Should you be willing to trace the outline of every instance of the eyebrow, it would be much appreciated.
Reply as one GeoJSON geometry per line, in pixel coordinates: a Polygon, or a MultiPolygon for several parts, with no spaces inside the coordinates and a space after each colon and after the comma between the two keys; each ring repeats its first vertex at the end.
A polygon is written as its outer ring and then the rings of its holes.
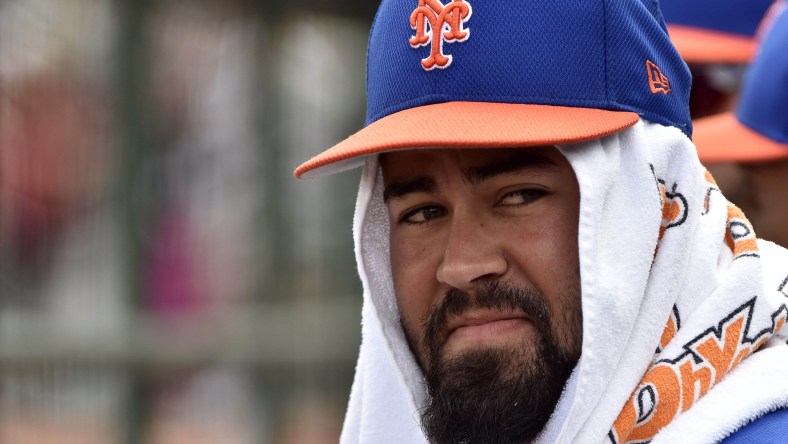
{"type": "MultiPolygon", "coordinates": [[[[556,170],[559,164],[543,154],[531,152],[519,152],[507,157],[487,164],[470,168],[464,172],[465,180],[472,184],[477,185],[500,175],[521,173],[526,170],[556,170]]],[[[393,199],[400,199],[412,193],[421,193],[434,194],[438,188],[437,183],[434,177],[425,175],[394,182],[385,187],[383,194],[384,204],[393,199]]]]}
{"type": "Polygon", "coordinates": [[[521,173],[525,170],[554,170],[558,168],[558,164],[553,160],[543,154],[525,151],[516,153],[502,160],[497,161],[484,165],[469,168],[465,173],[465,177],[468,182],[475,185],[501,175],[521,173]]]}
{"type": "Polygon", "coordinates": [[[431,194],[436,192],[437,188],[437,182],[432,176],[420,176],[417,177],[394,182],[385,187],[383,194],[384,203],[388,203],[392,199],[400,199],[411,193],[421,192],[431,194]]]}

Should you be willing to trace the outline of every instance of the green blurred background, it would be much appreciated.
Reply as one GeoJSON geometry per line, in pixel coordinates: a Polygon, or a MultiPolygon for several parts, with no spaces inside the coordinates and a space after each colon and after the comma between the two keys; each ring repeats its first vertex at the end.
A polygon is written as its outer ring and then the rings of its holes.
{"type": "Polygon", "coordinates": [[[376,2],[302,0],[285,2],[228,0],[0,0],[0,444],[85,444],[318,443],[337,442],[359,345],[361,292],[353,260],[351,226],[358,172],[313,181],[295,181],[293,167],[353,132],[364,123],[364,49],[376,2]]]}

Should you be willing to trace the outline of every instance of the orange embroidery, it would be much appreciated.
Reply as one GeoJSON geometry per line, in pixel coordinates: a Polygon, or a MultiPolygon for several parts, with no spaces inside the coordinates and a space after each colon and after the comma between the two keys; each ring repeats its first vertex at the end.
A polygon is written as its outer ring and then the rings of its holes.
{"type": "Polygon", "coordinates": [[[671,315],[661,337],[659,346],[656,351],[657,354],[662,352],[661,351],[665,348],[669,342],[673,340],[680,327],[680,321],[677,307],[674,305],[671,315]]]}
{"type": "Polygon", "coordinates": [[[759,256],[759,251],[757,243],[757,239],[752,226],[742,211],[732,203],[728,203],[728,215],[727,228],[725,234],[725,241],[727,245],[733,253],[735,259],[746,256],[759,256]]]}
{"type": "Polygon", "coordinates": [[[684,352],[674,360],[660,360],[652,366],[624,406],[608,435],[612,442],[618,444],[649,441],[663,427],[668,424],[679,414],[686,411],[738,364],[765,343],[774,333],[782,328],[788,315],[785,304],[772,314],[771,326],[759,332],[749,332],[751,315],[755,302],[753,298],[735,310],[715,327],[710,328],[684,345],[684,352]]]}
{"type": "Polygon", "coordinates": [[[659,247],[667,229],[682,225],[686,221],[688,214],[688,204],[687,200],[682,194],[677,192],[677,184],[674,183],[671,191],[668,191],[663,180],[660,179],[657,181],[662,205],[662,216],[655,255],[658,253],[659,247]]]}
{"type": "Polygon", "coordinates": [[[680,375],[680,379],[682,382],[682,413],[686,411],[693,405],[695,400],[702,398],[713,384],[712,377],[712,370],[706,366],[698,366],[688,360],[679,365],[680,375]]]}
{"type": "Polygon", "coordinates": [[[452,63],[452,56],[443,54],[443,42],[464,42],[470,37],[470,30],[462,27],[469,20],[472,14],[471,4],[464,0],[453,0],[444,6],[439,0],[419,0],[418,7],[411,13],[410,22],[411,26],[416,32],[409,40],[410,45],[414,48],[431,44],[431,51],[429,56],[420,62],[425,70],[430,70],[434,68],[446,68],[452,63]]]}
{"type": "Polygon", "coordinates": [[[662,93],[666,95],[671,91],[669,80],[654,63],[649,60],[646,63],[649,85],[652,94],[662,93]]]}
{"type": "Polygon", "coordinates": [[[704,209],[702,215],[708,214],[710,210],[711,198],[712,193],[716,191],[718,192],[720,191],[715,180],[712,175],[708,170],[705,170],[704,174],[706,190],[704,201],[704,209]]]}

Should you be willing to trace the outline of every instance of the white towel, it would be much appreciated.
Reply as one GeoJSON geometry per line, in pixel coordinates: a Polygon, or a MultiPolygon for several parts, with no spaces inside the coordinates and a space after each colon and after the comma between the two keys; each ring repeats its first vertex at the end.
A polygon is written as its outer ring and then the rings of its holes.
{"type": "MultiPolygon", "coordinates": [[[[788,405],[788,386],[785,382],[785,376],[788,372],[788,347],[785,346],[784,338],[782,334],[774,336],[764,349],[743,360],[741,365],[732,370],[710,393],[699,400],[697,405],[680,416],[655,437],[653,444],[680,442],[690,444],[696,444],[718,442],[754,419],[788,405]]],[[[776,300],[788,298],[788,251],[770,242],[758,240],[759,253],[763,259],[764,293],[773,293],[776,300]]]]}
{"type": "MultiPolygon", "coordinates": [[[[788,393],[788,381],[765,377],[786,361],[784,329],[772,332],[786,313],[779,275],[788,276],[786,251],[772,245],[758,248],[748,222],[724,198],[700,164],[693,145],[679,130],[641,121],[634,127],[604,139],[558,147],[574,168],[581,191],[579,245],[584,326],[582,356],[549,423],[537,440],[541,443],[604,442],[625,438],[633,429],[638,440],[661,439],[657,429],[693,442],[714,442],[747,421],[773,408],[788,405],[788,396],[755,397],[746,407],[713,411],[712,395],[733,400],[745,380],[753,392],[788,393]],[[749,340],[760,341],[769,336],[771,348],[750,356],[717,385],[715,363],[721,373],[728,373],[728,358],[746,356],[749,340]],[[697,372],[697,392],[709,380],[707,397],[682,389],[682,364],[697,372]],[[722,423],[704,428],[680,427],[686,417],[720,417],[722,423]],[[723,341],[737,331],[747,333],[728,342],[729,348],[714,354],[714,332],[721,327],[723,341]],[[701,351],[687,351],[686,345],[705,343],[701,351]],[[731,325],[741,318],[747,330],[731,325]],[[642,380],[656,376],[655,383],[642,380]]],[[[381,178],[376,158],[367,159],[361,181],[354,224],[357,260],[364,291],[362,343],[341,443],[425,443],[418,419],[426,397],[422,375],[409,350],[401,329],[391,277],[388,247],[388,215],[382,200],[381,178]]]]}

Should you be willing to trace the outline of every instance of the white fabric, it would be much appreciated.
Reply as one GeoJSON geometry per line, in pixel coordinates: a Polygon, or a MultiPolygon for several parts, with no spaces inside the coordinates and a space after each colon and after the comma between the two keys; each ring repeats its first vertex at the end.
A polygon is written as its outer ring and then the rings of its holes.
{"type": "MultiPolygon", "coordinates": [[[[575,169],[581,192],[579,241],[583,319],[583,354],[549,423],[537,440],[541,443],[610,442],[608,432],[646,373],[657,360],[679,358],[685,350],[682,346],[714,326],[756,295],[748,331],[758,332],[769,327],[784,298],[775,282],[780,274],[788,276],[788,262],[783,249],[769,247],[769,287],[762,287],[761,260],[745,248],[752,237],[742,236],[737,242],[738,259],[724,241],[729,209],[725,198],[707,182],[692,144],[679,130],[641,121],[633,127],[611,137],[559,148],[575,169]],[[659,355],[654,353],[675,307],[679,314],[680,329],[659,355]],[[663,206],[669,215],[676,217],[663,222],[663,206]]],[[[375,157],[368,159],[364,167],[354,221],[356,257],[363,286],[362,343],[341,443],[417,443],[426,441],[419,427],[419,414],[426,400],[422,375],[407,346],[401,327],[392,283],[388,250],[388,216],[382,200],[382,182],[375,157]]],[[[735,397],[736,380],[747,380],[751,388],[762,383],[749,375],[762,375],[775,361],[753,356],[731,374],[731,383],[715,385],[708,394],[735,397]]],[[[712,431],[679,426],[682,418],[701,413],[709,402],[698,402],[663,431],[677,430],[683,438],[695,433],[703,443],[712,431]]],[[[761,406],[757,399],[750,406],[726,419],[728,425],[742,423],[774,406],[761,406]]],[[[763,383],[788,393],[788,381],[765,378],[763,383]]],[[[776,349],[786,349],[784,338],[771,341],[776,349]]],[[[771,399],[778,405],[788,405],[788,399],[771,399]]],[[[724,428],[713,433],[722,436],[732,431],[724,428]]],[[[746,224],[733,227],[738,235],[746,224]]]]}
{"type": "MultiPolygon", "coordinates": [[[[771,347],[757,353],[746,359],[691,409],[663,429],[653,440],[651,444],[670,444],[680,442],[684,444],[700,444],[718,442],[743,426],[764,414],[788,405],[788,385],[785,381],[788,374],[788,347],[776,337],[771,347]]],[[[788,251],[770,242],[759,240],[760,253],[763,258],[765,291],[774,293],[778,299],[788,297],[788,272],[788,251]]]]}

